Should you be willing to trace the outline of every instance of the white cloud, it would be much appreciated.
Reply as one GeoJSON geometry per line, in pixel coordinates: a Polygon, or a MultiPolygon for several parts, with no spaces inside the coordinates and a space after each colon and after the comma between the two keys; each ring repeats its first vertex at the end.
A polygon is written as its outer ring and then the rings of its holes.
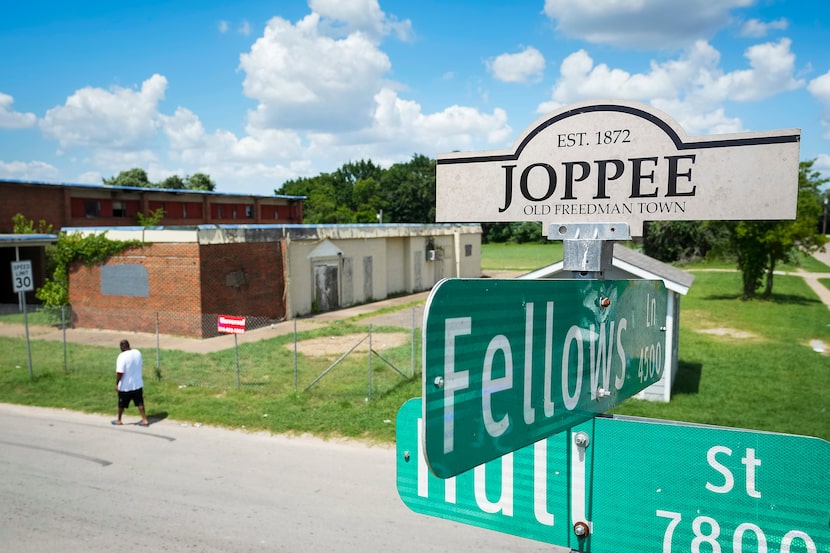
{"type": "Polygon", "coordinates": [[[250,123],[259,127],[284,127],[313,130],[338,128],[345,130],[359,128],[371,121],[372,96],[380,88],[383,76],[392,67],[388,57],[363,33],[354,33],[338,40],[319,33],[319,14],[310,14],[295,25],[278,17],[270,20],[262,37],[256,40],[250,51],[241,55],[240,66],[245,73],[243,88],[245,95],[260,102],[257,109],[251,113],[250,123]]]}
{"type": "Polygon", "coordinates": [[[755,0],[686,0],[682,2],[659,0],[545,0],[544,13],[556,22],[557,29],[565,35],[596,43],[608,44],[623,48],[672,48],[686,46],[700,39],[708,39],[717,31],[730,23],[730,10],[752,5],[755,0]]]}
{"type": "Polygon", "coordinates": [[[446,151],[458,149],[469,149],[484,141],[491,145],[501,144],[510,137],[511,129],[507,123],[507,116],[503,109],[495,109],[492,114],[486,114],[469,107],[454,105],[434,114],[423,114],[420,105],[415,102],[399,98],[395,92],[389,89],[384,89],[378,93],[375,99],[377,106],[375,113],[375,130],[382,138],[406,141],[413,147],[413,151],[446,151]]]}
{"type": "MultiPolygon", "coordinates": [[[[384,35],[408,36],[409,21],[401,23],[380,11],[376,1],[335,2],[312,0],[314,11],[294,24],[278,17],[270,20],[249,51],[241,55],[239,69],[244,73],[243,92],[258,103],[248,112],[245,132],[237,133],[224,129],[207,129],[198,114],[182,105],[167,113],[160,111],[168,84],[166,77],[154,74],[139,87],[85,88],[75,91],[63,104],[48,110],[40,125],[45,135],[57,141],[69,167],[95,167],[79,175],[80,182],[101,182],[101,176],[109,177],[128,167],[143,167],[153,181],[175,174],[209,173],[223,191],[241,185],[247,190],[268,194],[286,180],[332,170],[353,159],[371,159],[381,165],[410,159],[413,153],[431,154],[458,149],[476,149],[483,145],[502,147],[511,135],[506,113],[498,108],[487,114],[471,107],[455,105],[434,113],[424,113],[419,103],[397,96],[401,86],[388,80],[391,62],[380,46],[384,35]]],[[[223,21],[219,32],[230,32],[231,24],[223,21]]]]}
{"type": "Polygon", "coordinates": [[[32,161],[28,162],[18,161],[6,162],[0,161],[0,175],[4,178],[19,180],[48,181],[53,181],[60,178],[60,171],[55,167],[49,163],[38,161],[32,161]]]}
{"type": "Polygon", "coordinates": [[[488,69],[496,79],[505,82],[515,82],[519,83],[540,81],[545,68],[545,60],[543,55],[536,49],[532,47],[527,47],[521,52],[514,54],[502,54],[487,62],[488,69]]]}
{"type": "Polygon", "coordinates": [[[401,40],[409,40],[413,34],[410,20],[399,21],[393,16],[389,16],[382,11],[377,0],[310,0],[309,5],[313,12],[321,16],[324,28],[333,33],[351,34],[357,32],[365,35],[375,42],[390,34],[394,34],[401,40]]]}
{"type": "Polygon", "coordinates": [[[251,26],[249,22],[247,21],[243,21],[240,25],[238,29],[239,33],[245,36],[247,36],[251,34],[251,26]]]}
{"type": "Polygon", "coordinates": [[[757,100],[783,92],[796,89],[804,86],[804,81],[793,77],[795,56],[790,50],[791,40],[783,39],[776,43],[767,43],[753,46],[748,49],[745,56],[749,61],[751,69],[742,70],[723,75],[720,80],[720,84],[726,89],[729,99],[740,101],[746,101],[757,100]]]}
{"type": "Polygon", "coordinates": [[[107,148],[123,148],[140,146],[155,135],[157,123],[158,103],[164,98],[167,82],[166,77],[156,74],[143,82],[139,90],[117,87],[113,87],[109,91],[99,88],[86,87],[77,91],[66,100],[65,104],[48,110],[39,125],[46,135],[56,139],[63,149],[86,146],[97,146],[107,148]]]}
{"type": "Polygon", "coordinates": [[[702,41],[697,42],[677,59],[659,63],[652,61],[648,72],[632,73],[603,64],[597,64],[583,49],[564,58],[560,68],[560,78],[553,87],[551,100],[540,105],[537,111],[544,113],[570,103],[611,96],[620,99],[650,103],[673,114],[690,134],[701,133],[736,132],[742,129],[740,121],[726,116],[721,104],[725,101],[754,101],[804,86],[804,82],[793,77],[795,57],[790,51],[790,40],[783,39],[777,43],[770,43],[753,46],[745,52],[751,68],[724,73],[720,66],[720,55],[711,45],[702,41]]]}
{"type": "Polygon", "coordinates": [[[14,100],[12,96],[0,92],[0,128],[13,129],[17,129],[30,127],[36,124],[37,118],[33,113],[22,113],[14,111],[12,107],[14,100]]]}
{"type": "Polygon", "coordinates": [[[224,34],[228,32],[229,28],[229,23],[224,20],[220,20],[218,24],[218,29],[221,34],[224,34]]]}
{"type": "Polygon", "coordinates": [[[741,36],[756,38],[760,38],[765,36],[772,30],[784,30],[788,28],[788,22],[784,17],[776,20],[768,22],[763,22],[757,19],[751,19],[743,25],[740,32],[741,36]]]}
{"type": "Polygon", "coordinates": [[[818,100],[822,106],[822,111],[821,124],[825,131],[824,138],[830,139],[830,70],[828,72],[812,80],[807,87],[810,94],[818,100]]]}

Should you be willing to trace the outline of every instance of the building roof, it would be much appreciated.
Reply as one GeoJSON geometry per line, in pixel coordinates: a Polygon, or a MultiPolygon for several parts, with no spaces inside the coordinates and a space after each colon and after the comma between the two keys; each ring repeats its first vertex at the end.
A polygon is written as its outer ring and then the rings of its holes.
{"type": "MultiPolygon", "coordinates": [[[[642,279],[659,279],[664,281],[667,289],[685,295],[694,281],[694,275],[633,250],[615,242],[614,246],[612,263],[613,267],[642,279]]],[[[523,279],[539,279],[550,278],[563,272],[564,261],[559,262],[543,267],[519,277],[523,279]]]]}
{"type": "Polygon", "coordinates": [[[253,194],[198,190],[184,189],[173,189],[146,187],[115,186],[94,184],[74,183],[60,183],[44,181],[27,181],[11,179],[0,179],[0,184],[7,183],[21,185],[47,186],[67,188],[99,190],[118,190],[130,192],[156,192],[174,194],[187,194],[208,196],[227,197],[266,198],[275,198],[291,200],[305,200],[306,196],[276,195],[257,195],[253,194]]]}
{"type": "Polygon", "coordinates": [[[58,241],[58,235],[54,234],[0,234],[0,247],[39,247],[52,245],[58,241]]]}

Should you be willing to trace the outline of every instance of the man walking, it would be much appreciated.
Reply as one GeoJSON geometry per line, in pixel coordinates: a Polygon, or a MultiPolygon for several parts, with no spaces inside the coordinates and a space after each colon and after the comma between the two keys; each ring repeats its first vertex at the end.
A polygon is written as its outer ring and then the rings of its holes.
{"type": "Polygon", "coordinates": [[[142,375],[143,361],[140,351],[131,348],[128,340],[121,340],[120,345],[121,353],[117,356],[116,367],[116,388],[118,395],[118,404],[117,419],[111,422],[116,425],[122,425],[122,414],[125,408],[128,408],[131,400],[138,409],[142,418],[140,426],[149,426],[149,422],[146,416],[143,397],[143,379],[142,375]]]}

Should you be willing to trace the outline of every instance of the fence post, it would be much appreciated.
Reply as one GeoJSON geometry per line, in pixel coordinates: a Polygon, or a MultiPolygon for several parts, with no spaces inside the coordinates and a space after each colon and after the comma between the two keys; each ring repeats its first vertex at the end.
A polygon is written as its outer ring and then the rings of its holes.
{"type": "Polygon", "coordinates": [[[410,377],[414,377],[415,373],[415,308],[413,307],[411,311],[411,370],[410,377]]]}
{"type": "Polygon", "coordinates": [[[240,389],[240,372],[239,361],[238,340],[237,335],[235,332],[234,335],[235,353],[236,365],[237,387],[237,389],[240,389]]]}
{"type": "Polygon", "coordinates": [[[298,358],[297,335],[297,322],[296,317],[293,319],[294,335],[294,388],[296,394],[298,387],[298,358]]]}
{"type": "Polygon", "coordinates": [[[373,354],[372,335],[372,326],[370,323],[369,327],[369,331],[368,368],[368,390],[367,401],[372,401],[373,377],[373,371],[372,358],[373,354]]]}
{"type": "Polygon", "coordinates": [[[161,381],[160,358],[160,323],[159,312],[156,312],[156,341],[157,345],[156,350],[156,376],[158,381],[161,381]]]}
{"type": "Polygon", "coordinates": [[[67,306],[61,305],[61,322],[63,341],[64,372],[68,372],[67,351],[66,328],[66,321],[65,310],[67,306]]]}

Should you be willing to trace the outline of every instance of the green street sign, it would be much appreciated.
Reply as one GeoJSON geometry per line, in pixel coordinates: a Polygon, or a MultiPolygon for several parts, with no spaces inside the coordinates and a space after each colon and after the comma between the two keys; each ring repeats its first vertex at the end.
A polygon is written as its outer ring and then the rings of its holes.
{"type": "Polygon", "coordinates": [[[426,456],[430,469],[441,478],[450,477],[578,424],[622,402],[660,379],[668,352],[665,342],[667,294],[663,281],[633,280],[541,280],[447,279],[435,285],[425,305],[423,341],[423,386],[426,456]]]}
{"type": "Polygon", "coordinates": [[[816,438],[619,416],[601,416],[449,479],[441,479],[428,472],[423,453],[423,424],[420,398],[404,403],[397,416],[397,488],[402,501],[415,512],[590,553],[829,553],[830,545],[830,443],[816,438]]]}
{"type": "Polygon", "coordinates": [[[567,432],[561,433],[448,479],[438,478],[429,471],[423,453],[423,428],[421,398],[407,401],[398,412],[396,426],[397,470],[397,488],[402,501],[414,512],[557,545],[567,546],[570,538],[568,506],[567,432]]]}
{"type": "Polygon", "coordinates": [[[584,550],[593,553],[610,553],[650,551],[663,552],[830,553],[830,443],[817,438],[706,426],[616,418],[596,418],[590,435],[593,464],[588,514],[592,527],[584,550]]]}

